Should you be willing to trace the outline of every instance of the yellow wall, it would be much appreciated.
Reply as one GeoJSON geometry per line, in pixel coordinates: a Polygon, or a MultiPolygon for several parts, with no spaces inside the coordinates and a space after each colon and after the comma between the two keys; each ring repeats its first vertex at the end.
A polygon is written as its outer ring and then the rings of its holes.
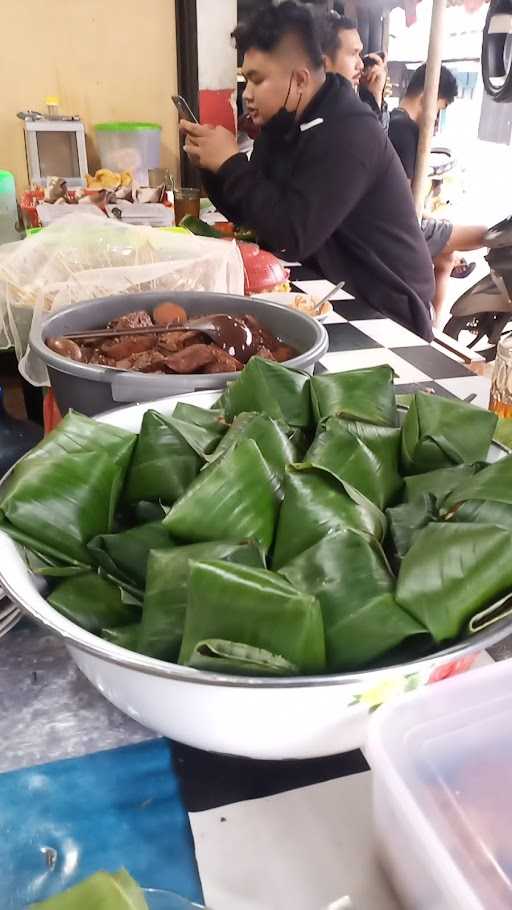
{"type": "Polygon", "coordinates": [[[83,118],[88,138],[89,170],[98,166],[94,148],[93,123],[109,120],[146,120],[162,123],[162,164],[176,172],[178,153],[177,119],[170,97],[176,91],[176,53],[174,0],[0,0],[0,168],[12,171],[15,175],[18,194],[27,187],[27,177],[22,123],[16,117],[17,111],[31,109],[45,112],[45,96],[58,95],[61,113],[77,113],[83,118]]]}

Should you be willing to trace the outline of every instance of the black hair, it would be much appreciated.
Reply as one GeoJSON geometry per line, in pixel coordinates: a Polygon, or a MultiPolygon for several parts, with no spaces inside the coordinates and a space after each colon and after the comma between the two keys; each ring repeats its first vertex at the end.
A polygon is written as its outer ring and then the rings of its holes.
{"type": "Polygon", "coordinates": [[[286,36],[293,36],[299,42],[314,69],[320,69],[323,64],[323,59],[318,24],[316,19],[307,7],[292,0],[286,0],[277,6],[264,7],[256,11],[248,21],[240,23],[232,34],[238,51],[242,56],[250,49],[255,49],[267,52],[273,51],[286,36]]]}
{"type": "MultiPolygon", "coordinates": [[[[449,105],[453,102],[457,95],[458,91],[457,81],[454,75],[445,65],[441,66],[438,94],[438,98],[445,100],[449,105]]],[[[422,93],[425,87],[426,69],[426,64],[423,64],[415,70],[408,84],[405,97],[416,97],[422,93]]]]}
{"type": "Polygon", "coordinates": [[[340,47],[340,32],[358,29],[356,23],[351,19],[334,11],[331,11],[322,13],[318,18],[322,53],[333,60],[340,47]]]}

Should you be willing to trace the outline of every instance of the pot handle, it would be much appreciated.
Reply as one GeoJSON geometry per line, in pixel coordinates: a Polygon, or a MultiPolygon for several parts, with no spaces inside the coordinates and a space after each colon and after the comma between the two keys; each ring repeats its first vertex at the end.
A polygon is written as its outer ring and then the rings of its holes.
{"type": "Polygon", "coordinates": [[[121,403],[145,402],[164,397],[191,392],[209,387],[199,380],[187,375],[181,375],[165,376],[161,375],[143,376],[139,373],[122,372],[113,376],[111,382],[111,390],[113,401],[121,403]]]}

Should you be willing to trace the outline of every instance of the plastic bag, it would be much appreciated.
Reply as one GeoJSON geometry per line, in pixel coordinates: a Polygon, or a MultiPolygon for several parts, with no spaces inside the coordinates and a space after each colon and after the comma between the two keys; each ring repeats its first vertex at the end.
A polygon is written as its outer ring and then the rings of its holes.
{"type": "Polygon", "coordinates": [[[34,385],[49,385],[45,365],[28,350],[28,340],[33,320],[43,320],[56,309],[83,301],[118,294],[157,290],[182,291],[209,291],[244,295],[244,276],[241,256],[234,242],[214,240],[171,231],[131,226],[89,215],[80,214],[67,217],[28,239],[0,247],[0,348],[15,347],[21,374],[34,385]]]}

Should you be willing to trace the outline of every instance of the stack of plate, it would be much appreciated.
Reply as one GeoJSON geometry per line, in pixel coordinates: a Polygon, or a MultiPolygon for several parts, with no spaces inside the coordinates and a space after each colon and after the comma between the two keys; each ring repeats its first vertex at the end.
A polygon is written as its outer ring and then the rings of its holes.
{"type": "Polygon", "coordinates": [[[2,588],[0,588],[0,637],[6,634],[15,626],[21,617],[21,612],[8,598],[2,588]]]}

